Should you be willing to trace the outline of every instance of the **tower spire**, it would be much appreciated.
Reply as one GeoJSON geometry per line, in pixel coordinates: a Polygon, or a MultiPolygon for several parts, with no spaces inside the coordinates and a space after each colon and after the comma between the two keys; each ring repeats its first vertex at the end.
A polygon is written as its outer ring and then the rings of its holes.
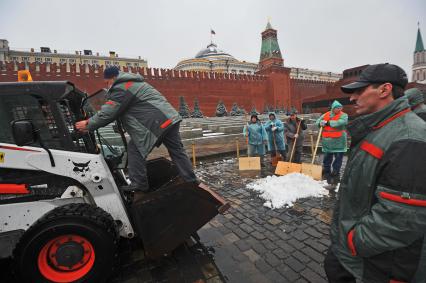
{"type": "Polygon", "coordinates": [[[422,39],[422,36],[420,31],[419,22],[418,23],[418,29],[416,42],[415,51],[413,52],[417,53],[415,52],[420,52],[425,50],[424,47],[422,39]]]}

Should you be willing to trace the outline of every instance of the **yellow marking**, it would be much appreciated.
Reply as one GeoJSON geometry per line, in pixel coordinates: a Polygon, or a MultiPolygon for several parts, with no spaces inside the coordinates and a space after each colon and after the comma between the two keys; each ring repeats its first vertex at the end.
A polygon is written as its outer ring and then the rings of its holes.
{"type": "Polygon", "coordinates": [[[4,163],[4,159],[5,155],[3,152],[0,152],[0,163],[4,163]]]}

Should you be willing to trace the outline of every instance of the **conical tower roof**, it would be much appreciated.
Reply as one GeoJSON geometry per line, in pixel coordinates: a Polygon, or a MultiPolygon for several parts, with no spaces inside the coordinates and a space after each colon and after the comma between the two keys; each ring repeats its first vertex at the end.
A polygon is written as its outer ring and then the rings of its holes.
{"type": "Polygon", "coordinates": [[[272,29],[273,29],[271,25],[269,19],[266,27],[265,30],[272,29]]]}
{"type": "Polygon", "coordinates": [[[422,34],[421,36],[420,28],[418,28],[416,44],[414,53],[415,52],[420,52],[425,50],[424,47],[422,39],[422,34]]]}

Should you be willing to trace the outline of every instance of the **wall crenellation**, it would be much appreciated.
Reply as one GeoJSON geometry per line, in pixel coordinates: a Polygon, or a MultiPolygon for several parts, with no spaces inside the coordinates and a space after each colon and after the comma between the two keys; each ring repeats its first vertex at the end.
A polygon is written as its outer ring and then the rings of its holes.
{"type": "MultiPolygon", "coordinates": [[[[98,66],[90,64],[71,64],[67,63],[63,64],[51,63],[43,63],[31,62],[33,63],[0,62],[0,72],[12,75],[17,75],[17,71],[26,69],[35,75],[48,75],[53,73],[57,76],[67,76],[79,74],[81,76],[97,78],[102,75],[104,70],[103,66],[98,66]]],[[[218,80],[241,81],[245,81],[249,82],[256,81],[264,81],[268,78],[263,75],[231,74],[226,73],[208,72],[184,71],[180,70],[156,68],[126,67],[122,67],[122,71],[140,74],[149,80],[185,79],[208,80],[218,80]]]]}

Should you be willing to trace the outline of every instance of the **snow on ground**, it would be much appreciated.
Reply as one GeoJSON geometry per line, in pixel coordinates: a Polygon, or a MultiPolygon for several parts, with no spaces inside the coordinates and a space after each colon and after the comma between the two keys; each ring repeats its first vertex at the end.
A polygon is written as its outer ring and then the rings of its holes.
{"type": "Polygon", "coordinates": [[[260,197],[265,199],[264,206],[271,208],[279,208],[285,206],[291,207],[297,199],[309,197],[321,197],[329,194],[328,190],[324,189],[323,186],[327,184],[326,181],[314,181],[311,177],[298,173],[293,173],[282,176],[269,176],[255,181],[246,185],[247,188],[260,192],[260,197]]]}

